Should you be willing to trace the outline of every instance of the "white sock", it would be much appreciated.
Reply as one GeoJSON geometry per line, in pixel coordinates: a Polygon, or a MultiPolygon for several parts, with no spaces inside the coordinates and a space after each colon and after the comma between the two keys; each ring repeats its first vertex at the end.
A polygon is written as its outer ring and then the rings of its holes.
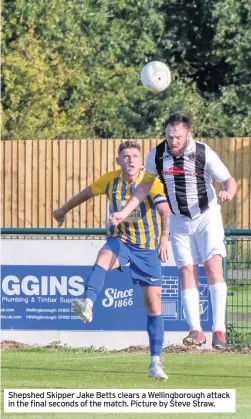
{"type": "Polygon", "coordinates": [[[212,307],[213,319],[213,332],[216,331],[221,331],[225,333],[226,329],[225,323],[226,309],[227,290],[227,286],[225,282],[219,282],[209,286],[211,303],[212,307]]]}
{"type": "Polygon", "coordinates": [[[201,331],[200,318],[199,294],[199,293],[197,288],[187,288],[182,291],[181,295],[183,308],[185,315],[187,321],[191,330],[196,330],[201,331]]]}
{"type": "Polygon", "coordinates": [[[151,356],[151,364],[153,364],[160,361],[160,357],[158,356],[151,356]]]}

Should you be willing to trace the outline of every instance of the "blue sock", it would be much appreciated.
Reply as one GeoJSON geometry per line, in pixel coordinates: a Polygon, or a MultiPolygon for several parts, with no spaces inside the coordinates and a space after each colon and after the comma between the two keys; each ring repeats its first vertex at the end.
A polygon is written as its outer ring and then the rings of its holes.
{"type": "Polygon", "coordinates": [[[151,356],[160,356],[162,352],[164,339],[164,327],[162,315],[150,316],[152,315],[147,315],[147,330],[149,338],[150,348],[150,352],[151,356]]]}
{"type": "Polygon", "coordinates": [[[87,280],[86,288],[85,293],[85,299],[88,299],[87,298],[93,302],[93,304],[94,304],[98,295],[103,288],[105,280],[105,276],[107,272],[105,269],[98,265],[94,265],[93,269],[90,275],[87,280]]]}

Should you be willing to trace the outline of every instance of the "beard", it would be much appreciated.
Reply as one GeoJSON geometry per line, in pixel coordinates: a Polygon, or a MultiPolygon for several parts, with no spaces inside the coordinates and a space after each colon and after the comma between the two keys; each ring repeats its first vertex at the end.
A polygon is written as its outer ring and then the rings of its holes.
{"type": "Polygon", "coordinates": [[[175,157],[179,157],[183,156],[186,149],[189,143],[189,139],[186,139],[185,143],[182,147],[173,149],[169,147],[169,150],[168,151],[171,156],[175,157]]]}

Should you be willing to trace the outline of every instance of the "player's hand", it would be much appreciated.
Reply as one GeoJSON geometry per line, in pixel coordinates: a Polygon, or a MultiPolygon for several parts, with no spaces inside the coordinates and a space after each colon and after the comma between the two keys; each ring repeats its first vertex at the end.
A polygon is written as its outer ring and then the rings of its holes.
{"type": "Polygon", "coordinates": [[[168,237],[166,236],[164,236],[160,238],[160,241],[158,249],[158,256],[162,263],[163,261],[163,263],[167,262],[168,258],[168,237]]]}
{"type": "Polygon", "coordinates": [[[228,192],[226,191],[220,191],[217,195],[219,201],[223,202],[228,201],[232,200],[231,199],[231,198],[228,192]]]}
{"type": "Polygon", "coordinates": [[[121,212],[115,212],[111,214],[109,218],[110,223],[114,226],[118,226],[122,221],[123,223],[124,218],[121,212]]]}
{"type": "Polygon", "coordinates": [[[59,225],[57,226],[61,227],[65,220],[65,214],[60,208],[58,209],[53,210],[52,214],[54,218],[58,223],[59,225]]]}

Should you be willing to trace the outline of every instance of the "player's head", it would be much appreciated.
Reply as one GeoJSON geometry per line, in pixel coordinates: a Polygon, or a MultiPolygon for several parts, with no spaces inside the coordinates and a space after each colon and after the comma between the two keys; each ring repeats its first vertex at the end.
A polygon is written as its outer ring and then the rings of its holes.
{"type": "Polygon", "coordinates": [[[122,169],[122,173],[128,176],[133,176],[137,174],[142,167],[142,158],[140,146],[136,141],[129,140],[120,144],[119,148],[118,149],[118,156],[116,160],[118,165],[120,165],[122,169]]]}
{"type": "Polygon", "coordinates": [[[176,157],[182,156],[191,138],[192,125],[190,117],[186,113],[182,112],[175,112],[170,114],[164,123],[164,134],[170,148],[170,154],[176,157]]]}

